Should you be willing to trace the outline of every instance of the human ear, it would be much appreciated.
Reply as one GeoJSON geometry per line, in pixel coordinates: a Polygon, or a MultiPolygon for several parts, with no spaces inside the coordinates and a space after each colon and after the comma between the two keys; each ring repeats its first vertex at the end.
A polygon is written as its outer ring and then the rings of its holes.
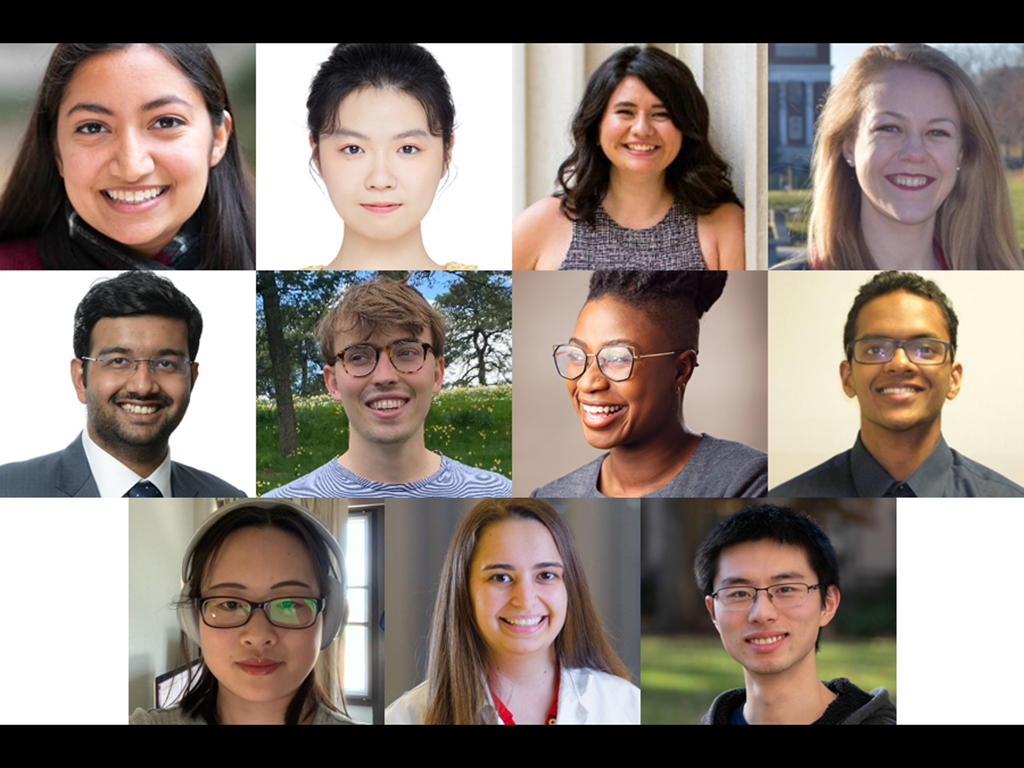
{"type": "Polygon", "coordinates": [[[687,385],[697,365],[696,354],[693,350],[687,350],[679,355],[676,359],[676,374],[675,378],[677,390],[681,389],[687,385]]]}
{"type": "Polygon", "coordinates": [[[442,176],[447,173],[451,163],[455,139],[454,131],[450,138],[448,147],[445,152],[445,157],[442,172],[442,176]]]}
{"type": "Polygon", "coordinates": [[[854,144],[852,139],[848,138],[844,140],[842,148],[842,153],[845,161],[850,168],[855,168],[854,144]]]}
{"type": "Polygon", "coordinates": [[[335,369],[334,365],[328,365],[324,367],[323,373],[326,387],[333,400],[337,402],[341,402],[340,390],[338,386],[335,369]]]}
{"type": "Polygon", "coordinates": [[[322,176],[322,173],[320,165],[319,150],[319,146],[311,132],[310,131],[308,138],[312,154],[312,161],[314,164],[318,173],[322,176]]]}
{"type": "Polygon", "coordinates": [[[438,394],[442,388],[444,375],[444,358],[437,358],[434,374],[434,382],[432,390],[434,395],[438,394]]]}
{"type": "Polygon", "coordinates": [[[84,362],[78,358],[71,360],[71,366],[70,370],[72,379],[78,398],[81,403],[86,404],[87,402],[84,371],[84,362]]]}
{"type": "Polygon", "coordinates": [[[851,398],[855,397],[856,393],[852,385],[852,367],[850,362],[844,360],[840,366],[840,373],[843,389],[847,396],[851,398]]]}
{"type": "Polygon", "coordinates": [[[711,619],[717,630],[718,627],[713,604],[714,598],[710,596],[705,596],[705,604],[708,611],[711,617],[711,619]]]}
{"type": "Polygon", "coordinates": [[[840,601],[840,594],[838,588],[834,585],[830,585],[827,589],[825,599],[825,604],[822,610],[822,619],[819,626],[823,627],[830,623],[834,616],[838,608],[840,601]]]}
{"type": "Polygon", "coordinates": [[[220,125],[215,127],[214,131],[213,144],[211,152],[210,168],[215,167],[224,157],[233,128],[233,121],[231,115],[225,111],[220,125]]]}
{"type": "Polygon", "coordinates": [[[962,364],[958,362],[952,365],[950,376],[950,388],[946,396],[948,400],[953,400],[958,394],[960,390],[962,377],[962,364]]]}

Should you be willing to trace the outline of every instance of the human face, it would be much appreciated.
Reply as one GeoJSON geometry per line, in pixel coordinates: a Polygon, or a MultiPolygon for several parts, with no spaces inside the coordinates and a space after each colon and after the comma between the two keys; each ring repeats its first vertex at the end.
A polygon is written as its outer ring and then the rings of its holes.
{"type": "Polygon", "coordinates": [[[567,596],[562,558],[552,536],[543,524],[535,520],[512,519],[490,524],[480,533],[470,566],[470,587],[476,625],[487,647],[490,661],[496,663],[535,654],[553,654],[553,645],[565,623],[567,596]]]}
{"type": "MultiPolygon", "coordinates": [[[[706,597],[706,606],[721,637],[724,646],[729,655],[742,665],[749,675],[772,675],[816,670],[814,651],[819,629],[830,622],[839,604],[839,592],[835,586],[827,588],[824,606],[818,589],[809,593],[807,602],[794,608],[778,609],[765,592],[758,592],[756,600],[748,610],[725,611],[712,597],[706,597]]],[[[723,587],[741,585],[760,588],[782,583],[802,583],[812,586],[819,582],[802,548],[767,539],[732,545],[721,550],[714,586],[716,592],[723,587]]]]}
{"type": "Polygon", "coordinates": [[[170,59],[154,47],[134,45],[126,49],[95,54],[78,65],[60,103],[55,146],[59,171],[63,178],[67,195],[78,214],[102,234],[149,258],[160,252],[198,208],[206,191],[209,171],[223,156],[231,130],[231,118],[226,114],[221,125],[214,129],[202,95],[170,59]]]}
{"type": "MultiPolygon", "coordinates": [[[[105,450],[126,463],[136,459],[162,458],[166,453],[168,440],[186,413],[194,380],[198,375],[198,363],[192,363],[190,377],[156,376],[144,362],[129,374],[110,372],[93,363],[73,360],[72,377],[80,402],[87,404],[89,436],[105,450]]],[[[116,352],[133,359],[150,359],[163,355],[178,355],[189,358],[187,323],[181,319],[147,315],[99,319],[92,330],[89,357],[96,358],[103,354],[116,352]]]]}
{"type": "Polygon", "coordinates": [[[642,174],[661,175],[674,161],[682,147],[682,133],[672,120],[664,104],[638,77],[630,76],[623,79],[612,93],[600,125],[600,142],[602,150],[611,162],[614,170],[642,174]]]}
{"type": "Polygon", "coordinates": [[[400,90],[380,90],[368,88],[351,93],[340,104],[336,132],[321,136],[319,148],[310,140],[318,166],[333,204],[345,224],[346,238],[352,235],[376,241],[395,241],[419,232],[420,223],[430,209],[439,183],[446,171],[448,163],[442,138],[431,134],[424,109],[414,97],[400,90]]]}
{"type": "MultiPolygon", "coordinates": [[[[317,660],[322,636],[322,616],[307,629],[286,629],[272,625],[262,610],[256,609],[244,626],[226,629],[209,627],[199,619],[201,645],[206,665],[219,683],[217,706],[219,718],[227,722],[243,722],[255,712],[280,711],[281,720],[296,691],[312,670],[317,660]]],[[[227,536],[205,573],[201,587],[201,597],[228,596],[259,602],[281,597],[323,597],[309,551],[299,538],[278,528],[249,527],[237,530],[227,536]]]]}
{"type": "Polygon", "coordinates": [[[401,328],[389,328],[375,333],[368,338],[362,338],[353,333],[341,333],[336,336],[335,351],[340,351],[354,344],[368,343],[381,349],[376,368],[368,376],[356,377],[349,374],[340,361],[326,366],[324,370],[325,383],[333,399],[343,404],[350,426],[350,448],[373,444],[383,445],[405,443],[414,439],[423,440],[423,426],[431,405],[432,397],[440,391],[443,382],[444,364],[432,351],[427,353],[423,368],[413,373],[403,373],[397,370],[383,350],[385,346],[403,340],[432,343],[428,330],[417,334],[401,328]]]}
{"type": "MultiPolygon", "coordinates": [[[[631,378],[620,382],[611,381],[602,375],[595,360],[591,360],[584,374],[577,379],[565,381],[571,401],[581,421],[586,441],[594,447],[605,450],[618,446],[634,445],[681,430],[678,389],[690,377],[694,357],[690,354],[635,359],[631,378]]],[[[673,350],[672,340],[662,328],[640,310],[611,298],[600,298],[586,304],[580,314],[570,343],[578,345],[589,354],[595,354],[603,346],[622,344],[632,346],[638,355],[649,355],[673,350]]]]}
{"type": "Polygon", "coordinates": [[[954,187],[962,154],[961,116],[948,85],[935,73],[911,67],[896,67],[888,70],[864,89],[862,109],[855,137],[844,142],[844,153],[848,162],[854,166],[862,194],[861,219],[863,227],[888,227],[894,224],[923,226],[930,232],[937,212],[954,187]]]}
{"type": "MultiPolygon", "coordinates": [[[[870,435],[904,432],[915,429],[923,429],[937,436],[940,430],[941,411],[945,401],[955,398],[960,388],[962,365],[952,361],[952,350],[945,363],[938,365],[915,365],[907,356],[905,350],[897,349],[892,359],[886,364],[864,364],[853,361],[842,361],[840,372],[844,390],[848,396],[858,398],[861,411],[861,431],[870,435]]],[[[906,291],[897,291],[874,298],[863,305],[856,319],[854,339],[877,337],[903,341],[919,338],[931,338],[950,342],[949,328],[936,302],[906,291]]]]}

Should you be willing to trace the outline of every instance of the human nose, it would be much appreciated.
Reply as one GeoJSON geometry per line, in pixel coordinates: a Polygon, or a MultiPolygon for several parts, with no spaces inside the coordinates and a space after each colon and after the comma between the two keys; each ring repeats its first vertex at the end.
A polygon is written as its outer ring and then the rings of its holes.
{"type": "Polygon", "coordinates": [[[271,624],[263,608],[253,607],[249,621],[241,627],[241,641],[247,645],[268,645],[276,643],[278,636],[278,628],[271,624]]]}
{"type": "Polygon", "coordinates": [[[390,356],[390,349],[385,348],[379,351],[377,363],[371,375],[371,379],[376,383],[389,383],[399,380],[399,373],[392,362],[390,356]]]}
{"type": "Polygon", "coordinates": [[[125,130],[116,144],[115,153],[112,163],[112,170],[118,177],[128,181],[135,181],[154,171],[155,165],[144,139],[139,136],[134,130],[125,130]]]}
{"type": "Polygon", "coordinates": [[[159,388],[156,376],[152,369],[150,360],[134,360],[135,366],[129,378],[132,386],[142,392],[151,391],[159,388]]]}
{"type": "Polygon", "coordinates": [[[753,602],[748,613],[748,620],[753,623],[769,620],[773,620],[777,615],[777,609],[772,600],[769,594],[766,590],[759,590],[755,592],[753,602]]]}
{"type": "Polygon", "coordinates": [[[534,603],[536,594],[533,582],[528,579],[520,579],[513,588],[512,601],[515,606],[527,609],[531,607],[534,603]]]}
{"type": "Polygon", "coordinates": [[[603,389],[608,387],[608,380],[601,371],[596,356],[588,356],[587,361],[587,366],[584,372],[577,380],[578,386],[587,391],[591,391],[603,389]]]}
{"type": "Polygon", "coordinates": [[[906,353],[906,349],[902,346],[896,346],[894,350],[892,358],[885,364],[886,371],[898,371],[907,369],[913,365],[906,353]]]}
{"type": "Polygon", "coordinates": [[[387,189],[393,189],[395,186],[395,178],[392,170],[390,167],[390,157],[385,153],[376,153],[372,160],[368,175],[365,182],[367,189],[374,189],[378,190],[387,189]]]}
{"type": "Polygon", "coordinates": [[[905,132],[900,154],[901,159],[913,161],[923,159],[926,153],[924,141],[924,137],[916,131],[909,130],[905,132]]]}
{"type": "Polygon", "coordinates": [[[647,114],[641,111],[637,113],[634,119],[632,128],[635,134],[643,136],[649,135],[651,132],[653,127],[647,114]]]}

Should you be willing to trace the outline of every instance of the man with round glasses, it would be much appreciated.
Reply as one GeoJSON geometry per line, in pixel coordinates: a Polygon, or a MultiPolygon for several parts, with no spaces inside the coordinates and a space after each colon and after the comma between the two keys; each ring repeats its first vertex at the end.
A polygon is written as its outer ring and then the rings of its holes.
{"type": "Polygon", "coordinates": [[[695,557],[694,572],[707,609],[728,654],[744,668],[745,688],[729,690],[716,698],[701,724],[896,724],[896,709],[883,686],[867,693],[843,677],[823,683],[818,677],[815,655],[822,628],[831,622],[840,604],[838,560],[828,536],[814,520],[788,508],[765,504],[742,510],[719,523],[702,543],[695,557]]]}
{"type": "Polygon", "coordinates": [[[848,397],[857,398],[860,408],[860,431],[853,448],[772,489],[768,495],[784,497],[936,497],[1023,496],[1024,489],[1011,480],[949,448],[940,431],[942,407],[957,396],[961,388],[962,364],[956,360],[958,320],[950,301],[935,283],[911,272],[881,272],[861,287],[848,315],[844,333],[845,360],[840,365],[841,384],[848,397]]]}
{"type": "Polygon", "coordinates": [[[332,398],[343,405],[349,426],[348,449],[318,469],[264,495],[268,497],[470,497],[511,496],[511,482],[500,474],[468,466],[426,448],[424,424],[434,397],[443,384],[445,332],[443,317],[412,286],[380,275],[369,281],[348,287],[340,300],[319,323],[316,334],[324,361],[324,381],[332,398]]]}
{"type": "Polygon", "coordinates": [[[169,439],[186,414],[199,370],[196,360],[203,322],[198,308],[170,280],[148,271],[133,271],[95,282],[76,308],[73,341],[75,358],[71,364],[71,377],[80,402],[86,405],[87,427],[66,449],[49,455],[0,467],[0,497],[95,497],[246,496],[242,491],[213,475],[170,460],[169,439]]]}

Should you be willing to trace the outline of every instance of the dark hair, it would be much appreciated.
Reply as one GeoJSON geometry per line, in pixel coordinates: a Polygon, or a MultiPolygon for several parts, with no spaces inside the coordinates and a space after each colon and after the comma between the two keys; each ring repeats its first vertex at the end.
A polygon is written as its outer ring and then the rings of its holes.
{"type": "Polygon", "coordinates": [[[720,522],[703,541],[695,556],[694,571],[698,587],[705,598],[713,593],[721,553],[725,548],[747,542],[768,540],[802,549],[819,582],[822,607],[825,603],[828,587],[833,586],[839,589],[839,567],[836,552],[826,533],[813,518],[788,508],[771,504],[761,504],[743,509],[720,522]]]}
{"type": "Polygon", "coordinates": [[[897,291],[907,291],[935,303],[945,318],[949,330],[951,349],[951,359],[955,358],[957,342],[958,320],[950,300],[934,282],[911,272],[885,271],[877,274],[867,283],[861,286],[848,315],[844,331],[843,343],[848,361],[852,359],[852,345],[857,317],[865,304],[873,299],[897,291]]]}
{"type": "Polygon", "coordinates": [[[168,279],[147,271],[132,271],[122,273],[116,277],[95,282],[76,308],[73,338],[74,357],[81,359],[91,353],[91,334],[97,322],[103,318],[149,315],[185,320],[188,331],[188,357],[194,362],[197,356],[203,325],[201,313],[191,300],[168,279]]]}
{"type": "Polygon", "coordinates": [[[593,272],[587,302],[604,297],[610,297],[639,308],[650,316],[674,338],[678,336],[680,349],[699,351],[699,320],[720,297],[727,280],[727,272],[644,271],[609,270],[593,272]]]}
{"type": "MultiPolygon", "coordinates": [[[[0,242],[39,236],[58,215],[67,198],[54,151],[60,103],[78,65],[94,54],[114,50],[122,50],[134,44],[58,44],[51,57],[38,92],[32,115],[0,203],[0,242]]],[[[242,155],[236,129],[232,130],[222,160],[210,169],[206,192],[198,210],[204,238],[201,267],[219,269],[253,269],[255,265],[254,213],[252,183],[242,155]]],[[[206,44],[167,44],[149,44],[161,50],[182,72],[203,96],[213,127],[222,125],[225,113],[234,114],[218,63],[206,44]]],[[[77,264],[66,264],[64,268],[77,268],[77,264]]]]}
{"type": "Polygon", "coordinates": [[[367,88],[400,90],[415,98],[424,110],[431,135],[442,137],[446,157],[451,148],[455,117],[455,109],[446,75],[432,54],[417,44],[401,43],[339,43],[319,69],[310,86],[310,94],[307,101],[307,125],[315,144],[313,160],[318,161],[320,135],[336,131],[340,104],[350,93],[367,88]]]}
{"type": "Polygon", "coordinates": [[[544,499],[486,499],[477,504],[460,523],[449,546],[441,576],[431,625],[426,724],[486,724],[494,722],[493,711],[489,710],[485,684],[487,649],[477,627],[470,589],[470,569],[480,534],[489,525],[510,520],[531,520],[541,523],[551,535],[563,560],[567,598],[565,623],[553,645],[561,666],[568,668],[590,668],[628,679],[629,674],[608,640],[592,602],[581,558],[571,530],[556,510],[544,499]]]}
{"type": "Polygon", "coordinates": [[[698,215],[708,214],[726,202],[740,204],[729,179],[730,167],[714,150],[709,141],[709,111],[705,100],[689,68],[677,58],[657,48],[629,46],[617,51],[597,68],[591,76],[571,125],[573,151],[559,168],[557,180],[562,189],[561,210],[570,220],[591,222],[606,195],[610,179],[610,163],[600,145],[600,127],[609,101],[616,87],[626,77],[635,76],[662,101],[673,123],[682,133],[682,149],[665,173],[665,186],[677,199],[687,202],[698,215]]]}
{"type": "MultiPolygon", "coordinates": [[[[327,595],[328,589],[327,578],[337,574],[328,548],[315,527],[299,513],[285,505],[273,508],[244,506],[227,513],[210,527],[195,548],[190,561],[186,598],[191,608],[201,596],[202,584],[210,564],[229,535],[241,529],[251,527],[279,529],[296,537],[304,544],[316,572],[321,595],[327,595]]],[[[202,719],[208,724],[217,724],[216,706],[219,683],[204,662],[195,685],[189,680],[189,690],[181,699],[182,710],[187,716],[202,719]]],[[[285,724],[297,724],[313,716],[321,704],[338,711],[318,681],[315,667],[298,688],[286,712],[285,724]]],[[[187,648],[183,635],[182,646],[187,648]]]]}

